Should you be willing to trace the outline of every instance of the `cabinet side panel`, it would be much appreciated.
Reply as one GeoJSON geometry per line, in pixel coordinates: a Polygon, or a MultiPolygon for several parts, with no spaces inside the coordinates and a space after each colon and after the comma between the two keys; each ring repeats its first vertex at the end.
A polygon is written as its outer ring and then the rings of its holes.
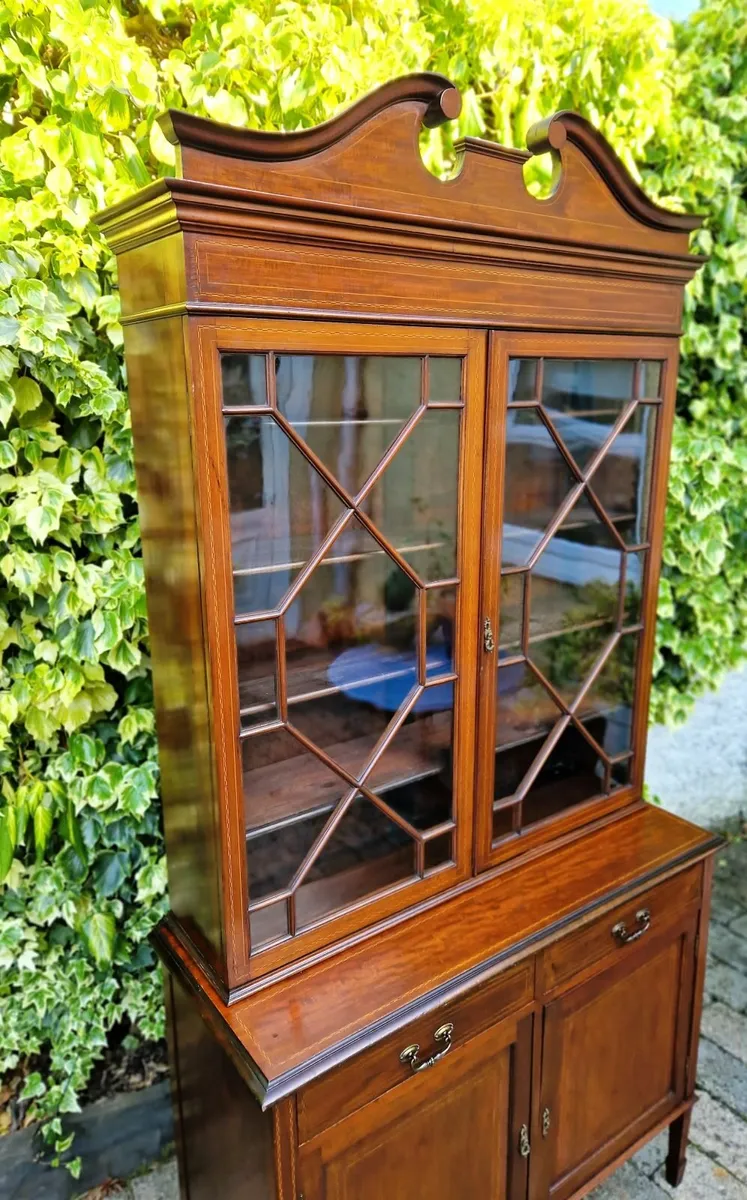
{"type": "Polygon", "coordinates": [[[276,1200],[273,1148],[273,1119],[270,1113],[263,1113],[229,1059],[204,1023],[192,999],[176,980],[172,980],[172,1004],[168,1012],[170,1049],[172,1054],[172,1068],[178,1081],[178,1102],[175,1115],[179,1126],[177,1140],[180,1151],[180,1185],[182,1200],[276,1200]]]}
{"type": "Polygon", "coordinates": [[[127,325],[125,340],[147,598],[171,908],[181,924],[216,970],[222,958],[219,834],[215,818],[211,742],[192,471],[187,365],[182,319],[177,317],[127,325]]]}

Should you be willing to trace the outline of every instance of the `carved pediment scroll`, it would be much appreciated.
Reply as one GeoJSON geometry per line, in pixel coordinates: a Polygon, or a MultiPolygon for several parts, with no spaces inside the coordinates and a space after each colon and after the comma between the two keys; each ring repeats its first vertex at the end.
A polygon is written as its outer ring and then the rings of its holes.
{"type": "Polygon", "coordinates": [[[377,89],[338,116],[315,128],[291,133],[268,133],[230,127],[174,110],[161,119],[166,136],[178,147],[181,178],[210,187],[239,189],[250,194],[252,204],[286,205],[337,212],[338,216],[431,227],[435,236],[459,230],[479,235],[526,238],[675,257],[687,255],[689,233],[699,225],[699,217],[670,212],[655,205],[637,185],[603,136],[578,114],[561,112],[531,129],[526,153],[480,139],[466,138],[456,145],[460,158],[458,174],[441,182],[426,169],[419,151],[419,135],[423,128],[456,118],[462,105],[457,89],[442,75],[423,73],[399,78],[377,89]],[[527,193],[522,166],[529,155],[550,151],[557,159],[557,185],[549,198],[539,199],[527,193]]]}

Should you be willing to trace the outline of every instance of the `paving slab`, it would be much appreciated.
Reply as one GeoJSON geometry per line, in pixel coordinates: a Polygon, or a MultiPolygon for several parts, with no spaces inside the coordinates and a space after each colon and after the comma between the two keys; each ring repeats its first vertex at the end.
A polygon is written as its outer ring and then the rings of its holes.
{"type": "Polygon", "coordinates": [[[683,1181],[676,1189],[667,1184],[662,1171],[656,1176],[655,1182],[665,1194],[678,1200],[747,1200],[747,1186],[726,1169],[692,1144],[688,1147],[687,1164],[683,1181]]]}
{"type": "Polygon", "coordinates": [[[747,1066],[747,1015],[736,1012],[718,1000],[706,1006],[703,1011],[701,1026],[701,1033],[747,1066]]]}
{"type": "Polygon", "coordinates": [[[731,966],[714,960],[710,962],[707,967],[705,985],[705,991],[712,1001],[720,1001],[736,1012],[747,1012],[747,976],[731,966]]]}
{"type": "Polygon", "coordinates": [[[737,1114],[742,1114],[747,1120],[747,1066],[707,1038],[701,1038],[698,1060],[698,1083],[701,1088],[720,1101],[737,1114]]]}
{"type": "Polygon", "coordinates": [[[590,1193],[589,1200],[667,1200],[667,1193],[638,1169],[633,1163],[629,1162],[625,1164],[605,1183],[590,1193]]]}
{"type": "Polygon", "coordinates": [[[747,1120],[744,1115],[737,1115],[706,1093],[700,1092],[693,1114],[691,1129],[691,1142],[747,1186],[747,1120]]]}
{"type": "Polygon", "coordinates": [[[747,975],[747,938],[739,936],[739,934],[717,922],[713,922],[710,927],[708,942],[708,951],[712,958],[727,964],[747,975]]]}

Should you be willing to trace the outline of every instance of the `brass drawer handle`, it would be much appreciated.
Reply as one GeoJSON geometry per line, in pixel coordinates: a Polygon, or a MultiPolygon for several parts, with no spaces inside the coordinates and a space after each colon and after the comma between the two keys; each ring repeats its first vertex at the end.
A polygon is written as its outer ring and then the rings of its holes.
{"type": "Polygon", "coordinates": [[[649,929],[651,922],[651,915],[649,909],[645,908],[639,910],[636,914],[637,927],[629,932],[624,921],[618,922],[612,929],[612,935],[620,945],[629,944],[639,939],[649,929]]]}
{"type": "Polygon", "coordinates": [[[453,1023],[446,1023],[436,1030],[434,1036],[435,1042],[445,1042],[443,1049],[437,1051],[428,1058],[422,1061],[418,1061],[418,1055],[420,1051],[419,1043],[410,1045],[401,1052],[400,1059],[403,1063],[409,1063],[413,1074],[432,1066],[445,1056],[452,1047],[452,1037],[454,1029],[453,1023]]]}

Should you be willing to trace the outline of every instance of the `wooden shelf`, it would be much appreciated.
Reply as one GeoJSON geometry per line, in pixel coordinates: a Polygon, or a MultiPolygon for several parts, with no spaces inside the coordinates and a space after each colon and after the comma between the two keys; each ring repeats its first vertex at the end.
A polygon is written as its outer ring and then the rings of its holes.
{"type": "MultiPolygon", "coordinates": [[[[350,790],[349,785],[310,752],[305,752],[299,743],[299,754],[283,761],[245,772],[243,776],[247,836],[255,837],[294,820],[303,819],[332,808],[335,803],[350,790]]],[[[368,786],[379,795],[395,788],[441,774],[445,764],[438,760],[451,746],[451,712],[423,716],[400,728],[368,780],[368,786]],[[424,749],[426,721],[430,726],[428,741],[424,749]]],[[[355,777],[375,747],[371,737],[361,737],[325,747],[326,752],[342,767],[355,777]]]]}

